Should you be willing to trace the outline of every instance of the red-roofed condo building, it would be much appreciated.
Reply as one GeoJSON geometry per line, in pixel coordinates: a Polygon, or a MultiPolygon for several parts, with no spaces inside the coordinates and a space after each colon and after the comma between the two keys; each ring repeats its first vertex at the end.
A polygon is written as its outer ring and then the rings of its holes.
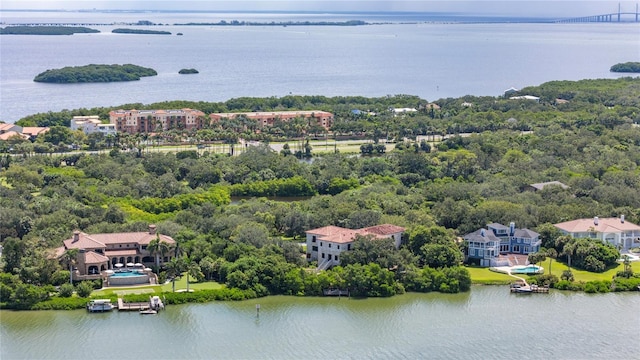
{"type": "Polygon", "coordinates": [[[575,238],[587,238],[598,239],[604,242],[609,243],[622,250],[627,250],[633,247],[640,247],[640,226],[632,223],[625,220],[624,215],[622,215],[618,218],[599,218],[597,217],[585,219],[580,219],[554,224],[564,235],[569,235],[575,238]]]}
{"type": "Polygon", "coordinates": [[[211,121],[213,123],[217,123],[224,119],[233,119],[242,116],[247,118],[256,122],[259,127],[268,127],[273,126],[276,121],[288,122],[293,119],[302,118],[308,121],[308,125],[312,125],[315,124],[328,130],[332,126],[334,119],[334,115],[331,113],[323,111],[275,111],[271,112],[256,112],[234,113],[214,113],[210,115],[211,121]]]}
{"type": "Polygon", "coordinates": [[[334,226],[327,226],[306,231],[307,257],[308,262],[318,260],[318,269],[323,270],[340,264],[340,253],[351,250],[352,245],[357,235],[364,236],[370,235],[379,239],[389,238],[393,239],[396,249],[400,247],[402,235],[405,229],[401,227],[389,224],[384,224],[355,230],[334,226]]]}
{"type": "Polygon", "coordinates": [[[140,263],[145,266],[155,265],[155,254],[151,253],[147,248],[150,242],[158,238],[162,242],[166,242],[169,247],[169,252],[160,255],[160,264],[170,261],[174,256],[173,246],[176,242],[170,237],[165,235],[157,234],[155,225],[149,225],[149,231],[142,232],[87,234],[79,231],[75,231],[72,238],[63,241],[64,246],[56,249],[56,254],[59,258],[64,252],[70,249],[78,249],[78,254],[76,260],[77,271],[73,274],[74,280],[98,279],[103,271],[116,269],[116,264],[140,263]]]}
{"type": "Polygon", "coordinates": [[[205,122],[206,116],[202,111],[185,108],[186,109],[174,110],[114,110],[109,113],[111,124],[115,124],[117,131],[131,133],[148,133],[161,130],[180,129],[190,130],[193,129],[202,129],[205,122]]]}

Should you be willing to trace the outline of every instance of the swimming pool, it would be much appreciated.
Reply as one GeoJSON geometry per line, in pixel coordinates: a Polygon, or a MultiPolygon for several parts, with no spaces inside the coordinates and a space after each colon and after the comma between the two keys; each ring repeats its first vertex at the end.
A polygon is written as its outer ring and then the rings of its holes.
{"type": "Polygon", "coordinates": [[[146,275],[142,273],[137,271],[123,271],[121,272],[116,272],[110,276],[113,277],[126,277],[141,276],[146,275]]]}
{"type": "Polygon", "coordinates": [[[116,272],[108,277],[107,281],[109,286],[129,285],[133,285],[149,283],[149,275],[145,273],[133,270],[134,271],[128,271],[116,272]]]}
{"type": "Polygon", "coordinates": [[[511,268],[510,272],[513,274],[540,274],[544,272],[544,270],[542,267],[535,265],[530,265],[526,266],[516,266],[511,268]]]}

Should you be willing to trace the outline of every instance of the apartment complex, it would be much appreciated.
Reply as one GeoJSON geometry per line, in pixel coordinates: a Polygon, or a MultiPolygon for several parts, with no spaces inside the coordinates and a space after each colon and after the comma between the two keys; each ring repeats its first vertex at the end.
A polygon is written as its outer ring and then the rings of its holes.
{"type": "Polygon", "coordinates": [[[86,134],[97,133],[101,133],[105,135],[114,135],[117,133],[115,124],[103,124],[99,119],[98,115],[93,115],[91,116],[74,116],[70,121],[70,127],[73,131],[77,130],[81,130],[86,134]]]}
{"type": "Polygon", "coordinates": [[[206,116],[202,111],[185,108],[186,109],[172,110],[116,110],[109,113],[110,119],[110,123],[115,125],[117,131],[131,133],[148,133],[158,131],[164,131],[174,129],[183,129],[187,130],[204,128],[206,116]]]}
{"type": "Polygon", "coordinates": [[[268,127],[273,126],[276,121],[281,121],[286,122],[297,118],[301,118],[307,120],[309,125],[315,124],[328,130],[333,125],[334,115],[331,113],[323,111],[276,111],[272,112],[253,112],[231,113],[215,113],[210,115],[211,123],[217,123],[223,119],[233,119],[242,116],[248,119],[256,121],[259,127],[268,127]]]}

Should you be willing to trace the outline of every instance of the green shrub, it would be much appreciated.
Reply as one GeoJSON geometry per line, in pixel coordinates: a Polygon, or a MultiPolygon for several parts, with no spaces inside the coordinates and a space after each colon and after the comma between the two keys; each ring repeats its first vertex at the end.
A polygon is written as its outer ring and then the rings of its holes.
{"type": "Polygon", "coordinates": [[[584,283],[582,282],[573,282],[566,280],[559,280],[554,286],[555,289],[561,290],[580,291],[584,290],[584,283]]]}
{"type": "Polygon", "coordinates": [[[64,298],[60,297],[54,297],[44,301],[40,302],[31,307],[32,310],[69,310],[82,309],[86,307],[87,299],[83,298],[73,297],[64,298]]]}
{"type": "Polygon", "coordinates": [[[616,277],[614,280],[612,285],[613,291],[639,291],[638,286],[640,286],[640,277],[625,278],[621,277],[616,277]]]}
{"type": "Polygon", "coordinates": [[[93,282],[91,281],[84,281],[80,283],[76,286],[76,291],[79,297],[85,298],[89,297],[94,288],[93,287],[93,282]]]}
{"type": "Polygon", "coordinates": [[[72,296],[73,295],[74,287],[73,285],[69,283],[64,283],[66,284],[61,285],[59,289],[58,295],[63,298],[67,298],[72,296]]]}
{"type": "Polygon", "coordinates": [[[606,281],[600,281],[596,280],[594,281],[590,281],[586,283],[584,287],[584,291],[588,293],[606,293],[610,291],[610,282],[606,281]]]}

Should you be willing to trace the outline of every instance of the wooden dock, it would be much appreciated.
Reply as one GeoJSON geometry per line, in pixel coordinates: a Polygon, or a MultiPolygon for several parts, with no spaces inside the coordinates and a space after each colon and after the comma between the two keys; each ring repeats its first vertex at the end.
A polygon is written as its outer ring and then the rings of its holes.
{"type": "Polygon", "coordinates": [[[123,298],[118,298],[118,310],[121,311],[137,311],[146,310],[150,309],[150,303],[148,302],[129,302],[125,303],[122,299],[123,298]]]}
{"type": "Polygon", "coordinates": [[[349,296],[349,290],[347,289],[323,289],[323,295],[326,296],[349,296]]]}
{"type": "Polygon", "coordinates": [[[510,292],[513,293],[519,293],[523,294],[532,293],[549,293],[549,287],[540,287],[536,285],[528,285],[524,286],[511,286],[510,288],[510,292]]]}

